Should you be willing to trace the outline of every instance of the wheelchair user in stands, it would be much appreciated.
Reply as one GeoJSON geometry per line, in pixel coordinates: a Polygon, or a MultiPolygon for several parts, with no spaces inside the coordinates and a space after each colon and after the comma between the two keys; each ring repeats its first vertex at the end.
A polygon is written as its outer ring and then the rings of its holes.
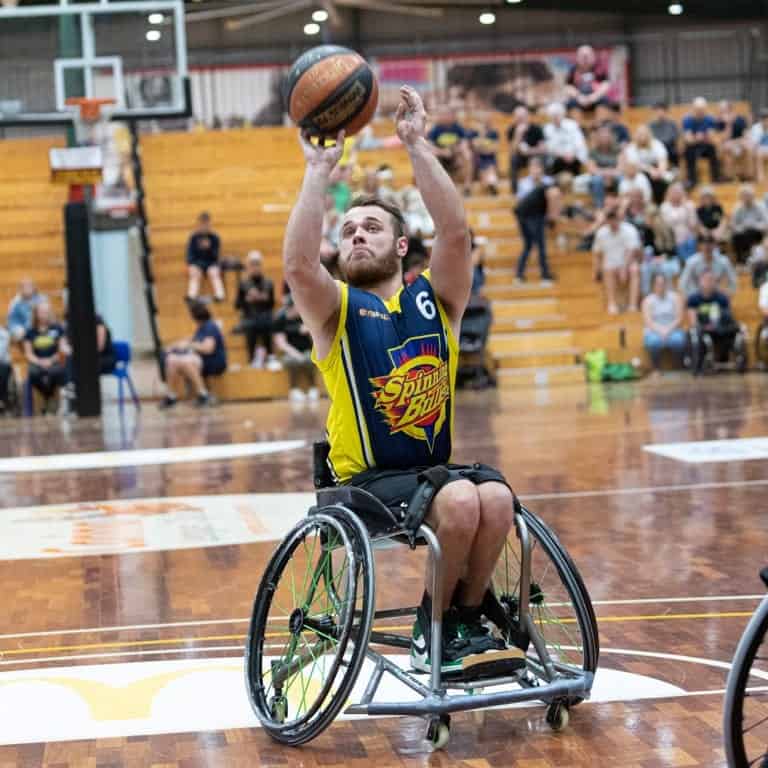
{"type": "Polygon", "coordinates": [[[208,391],[205,380],[209,377],[220,375],[226,371],[227,365],[226,348],[221,330],[204,303],[197,300],[189,303],[190,314],[197,325],[197,329],[191,338],[177,342],[167,352],[164,359],[167,393],[159,406],[164,409],[171,408],[177,404],[177,391],[186,384],[190,384],[197,398],[195,404],[199,407],[206,407],[214,404],[214,400],[208,391]]]}
{"type": "Polygon", "coordinates": [[[11,400],[13,369],[10,356],[11,334],[5,327],[0,326],[0,411],[8,413],[15,407],[11,400]]]}
{"type": "Polygon", "coordinates": [[[64,399],[63,389],[67,382],[67,360],[71,353],[64,329],[55,319],[50,304],[45,301],[34,305],[31,324],[24,338],[24,350],[29,368],[29,384],[44,397],[44,412],[52,412],[52,402],[57,390],[60,397],[64,399]]]}
{"type": "MultiPolygon", "coordinates": [[[[717,290],[714,273],[710,270],[705,270],[699,277],[699,290],[688,296],[687,303],[692,359],[692,368],[695,375],[701,373],[706,362],[718,363],[727,362],[733,350],[743,355],[744,338],[741,327],[733,318],[730,301],[725,294],[717,290]]],[[[743,356],[738,367],[745,365],[747,357],[743,356]]]]}
{"type": "Polygon", "coordinates": [[[289,219],[284,242],[284,271],[295,301],[314,342],[313,357],[322,374],[332,402],[327,421],[330,469],[336,481],[364,488],[400,516],[424,480],[430,490],[421,507],[423,520],[434,529],[443,553],[442,609],[443,613],[442,659],[430,659],[431,598],[425,589],[413,629],[411,661],[414,668],[429,672],[437,662],[446,673],[459,669],[467,656],[505,648],[481,621],[481,608],[495,564],[514,520],[514,494],[500,472],[482,464],[450,465],[459,327],[470,293],[472,274],[469,230],[461,197],[425,138],[426,113],[420,97],[411,87],[402,86],[396,117],[397,133],[408,154],[416,184],[436,225],[430,267],[405,288],[401,264],[409,248],[402,213],[397,207],[374,197],[357,198],[343,217],[339,265],[344,281],[334,281],[319,264],[323,200],[332,171],[342,154],[343,132],[334,146],[316,146],[305,132],[300,138],[307,165],[300,195],[289,219]]]}

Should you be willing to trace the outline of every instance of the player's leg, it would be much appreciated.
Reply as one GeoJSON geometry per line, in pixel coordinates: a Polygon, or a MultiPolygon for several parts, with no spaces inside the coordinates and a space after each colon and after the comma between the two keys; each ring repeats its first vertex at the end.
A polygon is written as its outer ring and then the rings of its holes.
{"type": "Polygon", "coordinates": [[[206,273],[208,279],[211,285],[213,291],[214,297],[216,301],[225,301],[225,291],[220,268],[217,264],[213,264],[207,268],[206,273]]]}
{"type": "Polygon", "coordinates": [[[188,264],[188,282],[187,297],[190,299],[194,299],[198,297],[200,289],[200,284],[202,276],[202,271],[196,264],[188,264]]]}

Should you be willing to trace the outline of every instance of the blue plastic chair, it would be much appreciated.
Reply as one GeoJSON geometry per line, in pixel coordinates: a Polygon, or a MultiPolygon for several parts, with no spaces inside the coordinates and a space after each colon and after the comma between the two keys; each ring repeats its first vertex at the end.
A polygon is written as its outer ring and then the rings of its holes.
{"type": "Polygon", "coordinates": [[[127,383],[135,407],[140,410],[140,402],[130,375],[129,366],[132,356],[131,346],[128,342],[120,341],[113,341],[112,346],[116,361],[114,369],[110,373],[118,378],[118,393],[119,407],[122,412],[124,405],[124,383],[127,383]]]}

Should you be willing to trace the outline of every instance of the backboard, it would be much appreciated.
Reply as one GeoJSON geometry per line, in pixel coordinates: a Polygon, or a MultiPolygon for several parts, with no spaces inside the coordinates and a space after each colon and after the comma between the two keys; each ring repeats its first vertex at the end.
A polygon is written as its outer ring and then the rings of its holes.
{"type": "Polygon", "coordinates": [[[66,101],[73,97],[106,98],[115,100],[112,120],[182,117],[190,113],[184,9],[183,0],[91,0],[87,2],[60,0],[59,4],[37,5],[20,0],[16,7],[0,7],[0,126],[65,124],[71,121],[71,112],[66,111],[66,101]]]}

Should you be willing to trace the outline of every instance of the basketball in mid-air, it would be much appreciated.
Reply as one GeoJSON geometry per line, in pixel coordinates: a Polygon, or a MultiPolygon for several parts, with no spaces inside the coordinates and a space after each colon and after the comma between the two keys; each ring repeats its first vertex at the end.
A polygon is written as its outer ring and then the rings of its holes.
{"type": "Polygon", "coordinates": [[[309,49],[295,61],[286,80],[285,94],[288,111],[292,120],[312,135],[324,137],[333,137],[343,128],[348,136],[357,133],[368,123],[375,113],[378,101],[378,86],[374,73],[366,61],[355,51],[340,46],[324,45],[309,49]]]}

